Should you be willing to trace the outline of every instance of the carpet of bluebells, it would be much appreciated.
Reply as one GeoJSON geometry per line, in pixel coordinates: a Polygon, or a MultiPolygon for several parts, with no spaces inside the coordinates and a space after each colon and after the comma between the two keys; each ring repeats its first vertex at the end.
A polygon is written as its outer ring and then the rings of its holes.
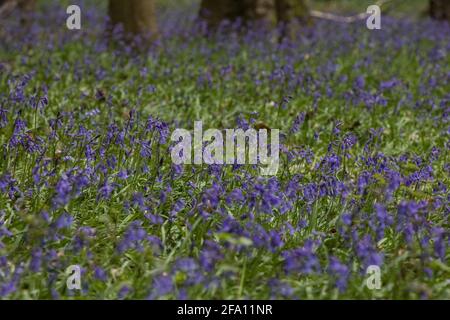
{"type": "Polygon", "coordinates": [[[22,27],[19,17],[9,17],[0,32],[0,297],[4,299],[28,298],[33,299],[360,299],[450,299],[450,151],[450,24],[423,19],[417,21],[383,17],[382,30],[370,31],[362,23],[346,24],[318,21],[302,30],[294,41],[277,41],[276,32],[256,27],[239,32],[239,22],[224,25],[216,33],[208,32],[203,24],[195,23],[196,7],[162,8],[158,18],[162,34],[156,41],[125,42],[116,28],[112,41],[105,33],[105,9],[92,4],[83,6],[82,31],[69,31],[65,26],[65,8],[53,1],[34,15],[31,23],[22,27]],[[237,128],[264,127],[281,129],[280,167],[276,176],[260,176],[256,165],[173,165],[170,155],[170,133],[176,128],[193,128],[194,121],[201,120],[204,128],[237,128]],[[80,265],[82,290],[68,290],[66,269],[71,265],[80,265]],[[380,265],[382,285],[378,291],[366,287],[368,265],[380,265]]]}

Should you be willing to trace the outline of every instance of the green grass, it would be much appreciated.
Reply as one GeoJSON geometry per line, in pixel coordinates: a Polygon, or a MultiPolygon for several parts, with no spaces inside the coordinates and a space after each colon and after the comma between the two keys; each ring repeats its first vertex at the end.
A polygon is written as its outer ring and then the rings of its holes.
{"type": "MultiPolygon", "coordinates": [[[[11,196],[5,191],[0,194],[0,221],[13,235],[0,237],[0,256],[7,260],[0,276],[0,285],[8,284],[17,270],[24,268],[15,290],[3,298],[47,299],[184,298],[200,299],[283,298],[318,299],[387,299],[450,298],[448,251],[445,247],[445,259],[438,258],[434,252],[435,228],[442,228],[449,238],[448,190],[436,191],[440,183],[449,188],[448,117],[449,70],[448,37],[434,38],[436,31],[447,27],[423,21],[414,24],[390,19],[380,32],[367,31],[364,26],[338,26],[319,23],[310,30],[301,30],[299,41],[280,48],[271,36],[246,39],[246,34],[209,37],[182,33],[166,38],[148,52],[126,53],[121,45],[108,43],[101,47],[101,13],[86,19],[82,35],[58,28],[57,19],[45,26],[46,16],[41,16],[39,22],[44,28],[36,32],[34,40],[14,48],[16,37],[10,36],[0,51],[0,60],[8,71],[0,74],[0,104],[8,108],[8,123],[0,129],[0,144],[5,152],[0,164],[0,176],[9,173],[22,193],[11,196]],[[208,166],[186,166],[180,176],[174,177],[167,144],[159,144],[157,132],[144,130],[150,114],[168,123],[170,131],[176,128],[192,129],[194,121],[202,120],[204,128],[236,128],[238,117],[280,129],[286,136],[284,144],[288,150],[312,150],[311,162],[301,155],[290,160],[282,153],[280,169],[275,179],[280,183],[283,202],[293,206],[286,212],[276,205],[266,213],[258,197],[256,206],[228,203],[225,197],[238,187],[248,196],[260,182],[267,192],[269,180],[258,176],[258,171],[247,165],[237,171],[226,165],[216,177],[208,166]],[[417,230],[411,242],[394,225],[386,227],[383,237],[373,243],[373,249],[384,256],[381,290],[370,291],[366,286],[365,263],[355,251],[363,236],[376,234],[370,223],[375,216],[375,204],[383,204],[394,220],[399,219],[398,207],[405,201],[427,202],[414,226],[417,230]],[[319,241],[313,251],[321,267],[321,272],[285,271],[286,259],[282,252],[303,248],[308,241],[319,241]],[[319,185],[332,178],[347,185],[350,194],[324,195],[311,202],[304,199],[305,190],[299,189],[293,200],[284,192],[292,180],[301,188],[313,183],[319,185]],[[57,185],[70,170],[89,176],[89,183],[61,206],[54,207],[57,185]],[[40,112],[31,109],[25,100],[16,104],[9,95],[24,74],[33,74],[25,89],[25,97],[43,95],[42,84],[47,85],[49,104],[40,112]],[[134,221],[142,221],[142,230],[161,241],[161,247],[144,241],[142,250],[129,249],[119,253],[117,249],[134,221]],[[27,152],[23,146],[8,147],[18,116],[27,122],[26,136],[43,139],[43,152],[27,152]],[[177,267],[179,259],[189,257],[199,264],[204,251],[216,252],[208,247],[208,240],[219,246],[220,255],[211,270],[199,267],[195,272],[177,267]],[[386,195],[391,179],[384,165],[405,178],[422,172],[429,164],[434,177],[408,184],[403,181],[390,198],[386,195]],[[348,287],[341,293],[336,287],[336,278],[328,272],[330,256],[338,257],[349,269],[348,287]],[[74,264],[84,267],[82,291],[67,291],[65,268],[74,264]],[[256,245],[257,225],[268,233],[276,231],[284,242],[272,250],[256,245]],[[386,104],[348,100],[346,96],[359,94],[354,82],[360,75],[365,78],[364,92],[386,100],[386,104]],[[204,197],[210,197],[215,182],[222,187],[218,207],[206,207],[207,217],[200,214],[204,197]],[[107,142],[112,123],[127,132],[122,145],[107,142]],[[40,247],[45,257],[38,271],[29,270],[33,251],[40,247]],[[328,172],[324,157],[333,153],[342,157],[338,170],[328,172]],[[74,218],[71,225],[55,231],[54,223],[64,212],[74,218]],[[340,143],[350,133],[357,137],[357,143],[345,155],[340,143]],[[158,295],[158,279],[168,277],[172,282],[171,290],[158,295]],[[297,133],[290,133],[292,122],[303,111],[307,117],[297,133]],[[365,193],[357,192],[358,180],[365,172],[371,173],[365,193]],[[129,204],[137,192],[144,196],[146,209],[129,204]],[[380,90],[381,83],[397,78],[402,83],[390,90],[380,90]],[[108,197],[100,197],[104,181],[117,185],[108,197]],[[149,160],[141,155],[142,142],[151,142],[152,155],[149,160]],[[269,282],[274,279],[291,288],[293,293],[287,294],[269,282]],[[101,267],[107,275],[106,280],[95,279],[94,268],[101,267]],[[185,207],[172,217],[173,204],[184,199],[185,207]],[[352,226],[347,229],[343,223],[344,213],[353,213],[352,226]],[[59,117],[61,121],[52,140],[51,120],[59,117]],[[123,181],[116,176],[124,168],[133,172],[123,181]],[[286,225],[299,226],[304,219],[308,224],[291,233],[286,225]],[[34,168],[41,174],[44,184],[33,181],[34,168]],[[134,127],[129,127],[131,110],[137,110],[134,127]],[[88,145],[96,157],[92,162],[85,157],[88,145]],[[430,154],[434,146],[442,151],[434,161],[430,154]],[[159,216],[161,223],[153,223],[148,214],[159,216]],[[345,239],[352,230],[356,232],[357,240],[345,239]],[[119,295],[124,286],[131,289],[127,296],[119,295]],[[83,227],[95,228],[95,235],[87,234],[83,227]],[[223,228],[232,218],[236,228],[223,228]],[[80,125],[91,132],[88,136],[81,134],[80,125]],[[382,129],[380,136],[371,135],[372,129],[382,129]],[[74,248],[81,239],[84,245],[79,251],[74,248]],[[49,212],[50,222],[43,218],[42,212],[49,212]],[[100,90],[106,99],[95,99],[100,90]],[[288,101],[284,107],[277,107],[286,97],[288,101]],[[116,166],[107,166],[114,156],[116,166]],[[332,132],[338,124],[342,133],[332,132]],[[443,54],[434,59],[436,50],[443,54]],[[399,160],[405,154],[409,160],[399,160]]],[[[339,7],[321,0],[313,5],[319,9],[359,11],[360,1],[339,1],[339,7]]],[[[414,1],[410,8],[411,12],[421,10],[424,1],[414,1]]],[[[161,17],[176,10],[168,5],[161,17]]],[[[180,25],[185,17],[196,13],[190,11],[180,16],[180,25]]]]}

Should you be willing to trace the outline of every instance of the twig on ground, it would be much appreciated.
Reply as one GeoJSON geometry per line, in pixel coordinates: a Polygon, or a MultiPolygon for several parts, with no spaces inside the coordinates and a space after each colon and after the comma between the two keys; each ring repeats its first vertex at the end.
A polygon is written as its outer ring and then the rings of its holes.
{"type": "MultiPolygon", "coordinates": [[[[312,10],[311,12],[310,10],[310,15],[315,18],[323,19],[328,20],[345,23],[352,23],[358,21],[367,19],[370,15],[371,14],[365,13],[367,12],[351,16],[343,16],[331,13],[324,12],[320,11],[312,10]]],[[[381,7],[390,2],[395,1],[393,0],[381,0],[376,3],[379,7],[381,7]]]]}

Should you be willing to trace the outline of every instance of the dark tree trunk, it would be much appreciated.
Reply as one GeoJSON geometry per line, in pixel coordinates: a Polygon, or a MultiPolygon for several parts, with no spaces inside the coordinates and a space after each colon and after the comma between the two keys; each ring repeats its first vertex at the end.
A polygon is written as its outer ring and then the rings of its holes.
{"type": "Polygon", "coordinates": [[[309,11],[307,6],[303,0],[275,0],[278,20],[281,22],[287,23],[295,19],[306,20],[308,19],[309,11]]]}
{"type": "Polygon", "coordinates": [[[269,25],[276,25],[277,20],[275,3],[274,0],[243,0],[243,10],[244,10],[243,14],[246,21],[261,21],[269,25]]]}
{"type": "Polygon", "coordinates": [[[30,12],[35,10],[36,4],[36,0],[23,0],[19,1],[19,6],[22,10],[30,12]]]}
{"type": "Polygon", "coordinates": [[[446,20],[450,21],[450,0],[430,0],[430,15],[433,19],[446,20]]]}
{"type": "Polygon", "coordinates": [[[227,20],[233,20],[239,15],[240,7],[239,2],[232,0],[202,0],[200,6],[200,14],[199,12],[200,19],[204,20],[208,25],[209,27],[214,28],[218,26],[222,21],[227,20]]]}
{"type": "Polygon", "coordinates": [[[125,33],[136,35],[140,34],[143,35],[156,35],[158,31],[155,12],[155,4],[154,0],[109,0],[109,16],[113,26],[121,24],[123,26],[125,33]]]}
{"type": "Polygon", "coordinates": [[[240,18],[245,22],[252,21],[262,21],[270,23],[274,23],[276,20],[276,15],[274,3],[274,0],[202,0],[200,11],[200,18],[208,23],[208,26],[215,28],[224,20],[234,21],[240,18]]]}
{"type": "Polygon", "coordinates": [[[282,37],[294,39],[296,30],[299,29],[298,24],[305,25],[309,20],[309,10],[304,0],[275,0],[276,5],[277,17],[278,22],[282,27],[282,37]]]}
{"type": "Polygon", "coordinates": [[[31,24],[31,20],[32,18],[31,13],[35,11],[36,7],[36,0],[23,0],[19,2],[19,7],[24,13],[24,14],[21,19],[21,23],[28,28],[31,24]]]}
{"type": "Polygon", "coordinates": [[[271,26],[277,23],[282,23],[291,29],[292,23],[297,20],[306,20],[308,15],[308,9],[305,4],[304,0],[202,0],[200,11],[200,18],[206,21],[210,27],[216,27],[224,20],[228,20],[232,21],[240,18],[246,21],[261,21],[271,26]]]}

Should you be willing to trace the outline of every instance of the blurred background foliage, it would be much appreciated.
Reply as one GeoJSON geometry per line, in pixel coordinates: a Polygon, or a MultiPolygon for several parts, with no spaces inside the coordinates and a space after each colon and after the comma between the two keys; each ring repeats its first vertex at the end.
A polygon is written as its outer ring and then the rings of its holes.
{"type": "MultiPolygon", "coordinates": [[[[320,10],[344,14],[350,14],[363,12],[368,6],[376,3],[376,0],[306,0],[307,3],[312,10],[320,10]]],[[[385,6],[390,7],[389,14],[394,16],[401,17],[419,18],[427,15],[429,6],[429,0],[393,0],[391,4],[385,6]]],[[[156,0],[156,2],[158,9],[164,9],[176,7],[194,8],[200,5],[201,0],[156,0]]],[[[100,7],[107,8],[107,1],[88,0],[86,1],[76,1],[78,2],[95,3],[100,7]]],[[[62,5],[66,6],[73,4],[74,0],[60,0],[62,5]]],[[[38,3],[45,4],[54,1],[50,0],[38,0],[38,3]]]]}

